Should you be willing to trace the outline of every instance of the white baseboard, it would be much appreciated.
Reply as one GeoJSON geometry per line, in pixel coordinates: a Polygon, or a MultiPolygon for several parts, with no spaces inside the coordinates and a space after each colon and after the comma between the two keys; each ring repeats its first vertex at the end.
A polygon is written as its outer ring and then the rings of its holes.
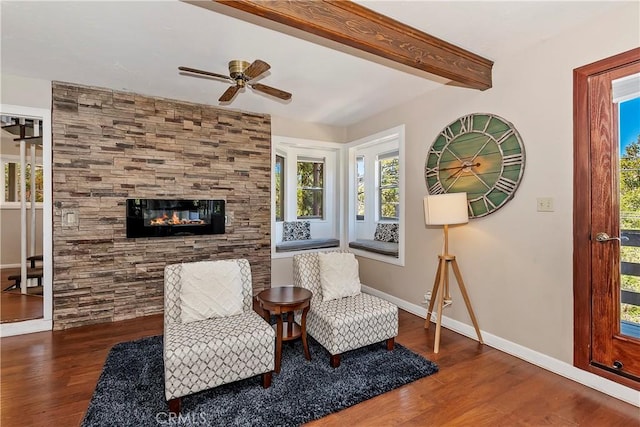
{"type": "MultiPolygon", "coordinates": [[[[640,408],[640,392],[573,366],[557,359],[481,330],[484,343],[496,349],[519,358],[547,370],[618,399],[640,408]]],[[[427,308],[403,300],[362,284],[362,290],[367,293],[375,295],[396,305],[400,308],[422,318],[426,318],[427,308]]],[[[473,339],[477,339],[475,329],[471,326],[450,318],[442,316],[442,326],[473,339]]]]}
{"type": "Polygon", "coordinates": [[[7,337],[17,335],[39,332],[52,330],[52,319],[35,319],[33,320],[29,320],[11,323],[4,323],[0,324],[0,337],[7,337]]]}

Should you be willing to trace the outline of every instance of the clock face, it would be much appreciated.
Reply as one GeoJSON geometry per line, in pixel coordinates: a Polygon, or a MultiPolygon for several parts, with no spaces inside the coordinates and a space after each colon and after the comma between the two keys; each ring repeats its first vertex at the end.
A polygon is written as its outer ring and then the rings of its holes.
{"type": "Polygon", "coordinates": [[[425,164],[425,179],[429,194],[439,194],[461,192],[467,192],[469,216],[474,218],[485,216],[497,210],[512,198],[522,179],[525,163],[525,151],[519,134],[512,124],[493,114],[471,114],[460,118],[449,125],[436,137],[429,151],[425,164]]]}

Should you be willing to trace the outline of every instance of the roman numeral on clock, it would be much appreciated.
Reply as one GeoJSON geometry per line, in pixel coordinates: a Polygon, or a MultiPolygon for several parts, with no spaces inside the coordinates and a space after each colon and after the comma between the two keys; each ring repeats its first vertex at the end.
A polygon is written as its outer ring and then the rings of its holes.
{"type": "Polygon", "coordinates": [[[509,179],[501,176],[495,184],[495,188],[505,193],[506,194],[510,194],[515,191],[517,184],[516,182],[509,179]]]}
{"type": "Polygon", "coordinates": [[[488,210],[492,209],[491,210],[496,208],[496,205],[485,195],[483,195],[482,198],[486,209],[488,210]]]}
{"type": "Polygon", "coordinates": [[[432,168],[426,167],[425,168],[425,177],[428,178],[432,178],[437,177],[438,173],[438,171],[437,167],[432,168]]]}
{"type": "Polygon", "coordinates": [[[444,189],[438,180],[436,183],[435,183],[430,187],[429,188],[429,194],[433,195],[442,194],[446,191],[444,189]]]}
{"type": "Polygon", "coordinates": [[[469,132],[472,130],[473,124],[473,117],[472,115],[468,115],[460,118],[459,121],[461,125],[460,132],[458,133],[464,133],[469,132]]]}
{"type": "Polygon", "coordinates": [[[455,136],[452,131],[450,127],[446,127],[441,133],[441,134],[445,139],[448,142],[450,142],[455,136]]]}
{"type": "Polygon", "coordinates": [[[504,166],[508,166],[519,165],[523,163],[524,159],[522,154],[520,153],[521,154],[516,154],[504,156],[503,160],[503,164],[504,166]]]}
{"type": "Polygon", "coordinates": [[[513,129],[509,129],[501,135],[496,141],[497,144],[500,145],[506,140],[514,134],[514,133],[513,129]]]}

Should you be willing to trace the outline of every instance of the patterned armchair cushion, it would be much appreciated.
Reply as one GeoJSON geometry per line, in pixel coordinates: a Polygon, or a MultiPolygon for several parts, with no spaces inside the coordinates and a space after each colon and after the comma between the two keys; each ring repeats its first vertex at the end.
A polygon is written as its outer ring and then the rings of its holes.
{"type": "Polygon", "coordinates": [[[307,240],[311,239],[310,225],[310,221],[293,221],[289,222],[285,221],[283,224],[283,241],[307,240]]]}
{"type": "Polygon", "coordinates": [[[376,228],[374,235],[374,240],[376,241],[397,243],[399,242],[398,233],[398,223],[377,223],[376,228]]]}
{"type": "Polygon", "coordinates": [[[362,293],[356,296],[326,301],[311,307],[306,320],[307,332],[333,355],[338,354],[395,337],[398,332],[398,308],[393,304],[370,294],[362,293]]]}
{"type": "Polygon", "coordinates": [[[181,323],[180,291],[181,291],[183,264],[166,265],[165,269],[164,286],[165,295],[164,308],[164,337],[163,350],[165,377],[165,395],[167,400],[173,399],[231,382],[268,372],[273,370],[275,359],[275,333],[272,327],[252,309],[252,282],[249,262],[244,259],[236,259],[242,278],[242,288],[243,308],[240,314],[185,323],[181,323]]]}
{"type": "MultiPolygon", "coordinates": [[[[308,289],[313,293],[310,309],[306,320],[307,332],[333,355],[392,338],[397,335],[398,327],[398,310],[395,305],[375,296],[365,293],[333,300],[323,301],[318,257],[318,253],[297,254],[293,258],[294,285],[308,289]]],[[[298,313],[295,318],[300,321],[298,313]]]]}

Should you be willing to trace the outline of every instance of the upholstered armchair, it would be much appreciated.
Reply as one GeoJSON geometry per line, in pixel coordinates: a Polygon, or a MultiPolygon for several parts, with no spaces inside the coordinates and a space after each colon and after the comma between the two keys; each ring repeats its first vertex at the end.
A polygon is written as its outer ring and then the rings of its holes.
{"type": "Polygon", "coordinates": [[[265,389],[270,386],[275,354],[275,331],[252,307],[252,285],[250,265],[246,259],[204,262],[167,265],[164,272],[164,346],[163,350],[165,381],[165,396],[172,412],[180,413],[181,397],[228,383],[262,374],[262,384],[265,389]],[[220,314],[207,312],[217,305],[222,305],[220,314]]]}
{"type": "MultiPolygon", "coordinates": [[[[310,307],[306,320],[307,333],[322,345],[330,354],[330,363],[333,368],[338,367],[340,363],[340,355],[345,352],[378,342],[386,341],[387,350],[392,350],[398,331],[398,309],[395,305],[375,296],[359,292],[359,280],[357,276],[358,286],[357,294],[338,298],[328,299],[323,294],[323,287],[321,283],[321,267],[319,259],[319,252],[294,255],[293,263],[294,286],[302,287],[310,290],[313,294],[310,307]]],[[[329,253],[350,254],[345,251],[334,251],[329,253]]]]}

